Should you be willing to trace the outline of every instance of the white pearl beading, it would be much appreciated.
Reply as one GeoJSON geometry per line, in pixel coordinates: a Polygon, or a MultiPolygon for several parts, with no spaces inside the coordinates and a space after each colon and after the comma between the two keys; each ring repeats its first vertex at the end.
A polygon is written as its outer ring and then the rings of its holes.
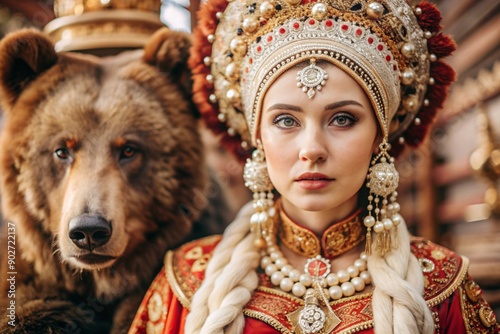
{"type": "Polygon", "coordinates": [[[344,297],[348,297],[352,296],[357,292],[363,291],[367,285],[371,284],[371,278],[367,268],[367,255],[363,252],[353,265],[336,273],[330,273],[324,277],[313,277],[308,273],[302,273],[289,264],[287,260],[279,249],[271,242],[269,236],[266,241],[268,242],[267,254],[261,258],[260,265],[270,279],[273,285],[278,286],[283,292],[290,292],[297,297],[303,297],[309,289],[315,289],[311,286],[317,281],[324,290],[324,295],[329,297],[330,300],[338,300],[344,297]]]}

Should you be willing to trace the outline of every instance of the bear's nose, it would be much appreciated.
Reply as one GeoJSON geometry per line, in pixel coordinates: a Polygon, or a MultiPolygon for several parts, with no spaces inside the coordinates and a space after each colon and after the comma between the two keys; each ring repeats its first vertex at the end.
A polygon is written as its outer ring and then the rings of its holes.
{"type": "Polygon", "coordinates": [[[107,220],[100,216],[92,215],[82,215],[71,219],[69,226],[69,237],[75,245],[82,249],[86,249],[90,251],[107,243],[111,236],[112,232],[110,223],[107,220]]]}

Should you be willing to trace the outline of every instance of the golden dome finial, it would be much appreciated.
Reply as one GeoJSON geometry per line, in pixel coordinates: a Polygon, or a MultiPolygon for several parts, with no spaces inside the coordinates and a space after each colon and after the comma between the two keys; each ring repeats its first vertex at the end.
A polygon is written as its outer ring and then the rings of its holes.
{"type": "Polygon", "coordinates": [[[123,50],[141,48],[155,31],[164,25],[160,20],[161,0],[54,0],[54,9],[57,18],[47,24],[43,30],[54,40],[56,51],[77,51],[98,54],[98,55],[113,54],[123,50]]]}
{"type": "Polygon", "coordinates": [[[58,17],[74,15],[80,15],[86,12],[119,9],[124,9],[146,11],[157,13],[159,15],[161,7],[161,0],[54,0],[54,7],[55,15],[58,17]]]}

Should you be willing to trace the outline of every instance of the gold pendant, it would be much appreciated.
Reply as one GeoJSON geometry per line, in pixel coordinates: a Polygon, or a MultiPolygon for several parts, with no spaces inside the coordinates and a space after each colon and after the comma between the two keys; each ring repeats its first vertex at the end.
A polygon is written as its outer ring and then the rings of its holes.
{"type": "Polygon", "coordinates": [[[315,291],[311,291],[306,294],[304,307],[288,314],[287,317],[291,324],[292,324],[294,333],[299,334],[309,334],[330,333],[341,321],[328,304],[324,307],[320,306],[318,299],[315,295],[315,291]]]}

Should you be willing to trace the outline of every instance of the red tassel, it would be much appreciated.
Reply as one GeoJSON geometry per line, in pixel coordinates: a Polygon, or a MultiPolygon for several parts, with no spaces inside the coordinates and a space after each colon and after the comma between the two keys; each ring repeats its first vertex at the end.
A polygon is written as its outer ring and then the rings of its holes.
{"type": "Polygon", "coordinates": [[[439,58],[443,58],[449,56],[452,52],[456,50],[456,45],[454,41],[449,37],[440,33],[432,37],[428,41],[428,49],[430,54],[435,54],[439,58]]]}
{"type": "Polygon", "coordinates": [[[412,147],[418,147],[423,141],[423,140],[426,136],[429,130],[429,124],[424,124],[422,123],[419,125],[412,124],[408,129],[406,132],[407,134],[405,135],[407,144],[412,147]]]}
{"type": "Polygon", "coordinates": [[[431,63],[430,75],[434,78],[436,83],[439,84],[447,86],[452,83],[455,79],[455,73],[453,69],[447,64],[441,61],[439,61],[431,63]]]}
{"type": "Polygon", "coordinates": [[[421,8],[422,12],[417,18],[419,24],[423,31],[429,31],[433,33],[440,31],[441,27],[440,23],[442,19],[441,13],[435,5],[425,1],[418,5],[419,8],[421,8]]]}
{"type": "Polygon", "coordinates": [[[216,0],[203,3],[197,14],[198,20],[198,24],[193,33],[193,45],[188,63],[192,73],[193,85],[193,100],[204,120],[207,127],[211,129],[215,134],[222,134],[220,142],[225,148],[236,156],[242,163],[250,156],[248,152],[241,147],[241,137],[237,134],[231,137],[227,132],[228,128],[226,124],[218,120],[218,104],[209,102],[209,96],[214,93],[214,86],[206,80],[206,76],[210,73],[210,68],[204,64],[204,57],[211,57],[212,47],[211,43],[207,41],[207,36],[214,33],[217,26],[218,20],[216,17],[216,12],[223,12],[229,3],[225,0],[216,0]]]}
{"type": "Polygon", "coordinates": [[[404,150],[405,146],[399,143],[400,142],[396,140],[395,142],[391,143],[391,148],[390,153],[392,157],[396,158],[400,156],[404,150]]]}
{"type": "Polygon", "coordinates": [[[423,106],[417,116],[421,121],[419,125],[412,124],[405,133],[406,142],[409,145],[415,147],[421,143],[427,134],[438,110],[443,107],[444,102],[448,94],[448,89],[450,85],[455,79],[455,72],[450,66],[443,62],[439,61],[431,63],[430,75],[435,81],[435,85],[428,85],[428,90],[426,95],[426,99],[429,100],[429,106],[423,106]]]}

